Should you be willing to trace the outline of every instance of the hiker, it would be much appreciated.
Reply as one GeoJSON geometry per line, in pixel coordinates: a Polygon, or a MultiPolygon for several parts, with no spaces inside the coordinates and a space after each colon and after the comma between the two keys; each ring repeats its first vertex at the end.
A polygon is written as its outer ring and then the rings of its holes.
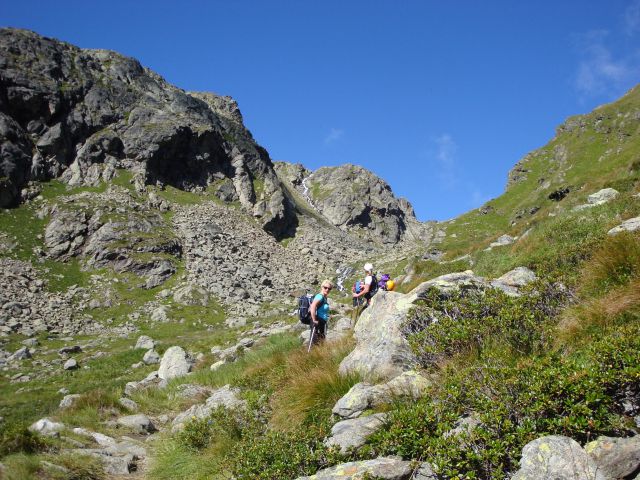
{"type": "Polygon", "coordinates": [[[310,312],[312,320],[310,326],[313,337],[313,343],[318,343],[326,338],[327,323],[330,317],[329,313],[330,309],[327,298],[329,293],[333,288],[333,284],[328,280],[324,280],[321,285],[321,293],[316,294],[310,306],[310,312]]]}
{"type": "Polygon", "coordinates": [[[353,293],[353,298],[358,299],[363,296],[366,301],[364,307],[366,308],[370,303],[372,296],[376,293],[378,285],[376,284],[378,283],[377,279],[373,273],[373,265],[370,263],[366,263],[364,266],[364,270],[366,274],[363,287],[359,293],[353,293]]]}
{"type": "MultiPolygon", "coordinates": [[[[352,288],[352,293],[356,293],[356,294],[361,292],[364,286],[364,281],[359,279],[357,279],[352,288]]],[[[356,297],[355,294],[352,298],[352,305],[354,308],[362,306],[364,302],[364,298],[360,297],[356,297]]]]}

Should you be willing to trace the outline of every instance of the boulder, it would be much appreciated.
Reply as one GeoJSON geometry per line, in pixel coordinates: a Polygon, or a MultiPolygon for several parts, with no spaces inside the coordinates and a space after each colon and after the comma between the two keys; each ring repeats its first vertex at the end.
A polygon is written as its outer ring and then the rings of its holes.
{"type": "Polygon", "coordinates": [[[332,413],[346,419],[356,418],[365,410],[369,408],[370,404],[371,390],[376,387],[370,384],[361,382],[354,385],[344,396],[339,399],[332,409],[332,413]]]}
{"type": "Polygon", "coordinates": [[[619,195],[618,191],[612,188],[606,188],[594,193],[589,195],[587,199],[588,203],[592,205],[600,205],[608,202],[614,199],[619,195]]]}
{"type": "Polygon", "coordinates": [[[64,363],[63,368],[65,370],[75,370],[79,368],[79,366],[76,360],[72,358],[70,359],[69,359],[64,363]]]}
{"type": "Polygon", "coordinates": [[[65,425],[61,423],[52,421],[48,418],[43,418],[32,424],[29,428],[32,432],[37,433],[48,436],[55,436],[59,435],[59,432],[65,428],[65,425]]]}
{"type": "Polygon", "coordinates": [[[12,355],[7,358],[7,361],[17,361],[31,358],[32,356],[30,351],[28,347],[24,346],[19,349],[12,354],[12,355]]]}
{"type": "Polygon", "coordinates": [[[117,424],[133,430],[137,433],[143,434],[152,433],[157,430],[151,421],[146,415],[142,414],[136,414],[134,415],[130,415],[118,418],[117,420],[117,424]]]}
{"type": "Polygon", "coordinates": [[[175,302],[184,305],[196,305],[207,306],[209,301],[209,294],[204,288],[189,284],[175,290],[173,298],[175,302]]]}
{"type": "Polygon", "coordinates": [[[62,409],[70,408],[81,396],[80,394],[72,394],[68,395],[65,395],[63,399],[61,400],[59,404],[59,408],[62,409]]]}
{"type": "Polygon", "coordinates": [[[155,350],[151,349],[146,352],[145,353],[143,357],[143,362],[148,365],[160,363],[160,356],[155,350]]]}
{"type": "Polygon", "coordinates": [[[152,388],[166,388],[168,381],[159,377],[157,371],[150,373],[146,378],[141,381],[137,382],[133,381],[126,384],[124,394],[130,396],[135,392],[152,388]]]}
{"type": "Polygon", "coordinates": [[[229,384],[215,391],[203,404],[194,405],[185,411],[177,415],[173,421],[172,431],[176,431],[181,429],[185,423],[193,419],[200,419],[205,418],[211,414],[216,408],[223,407],[229,410],[240,409],[246,408],[247,402],[238,398],[240,391],[238,388],[232,388],[229,384]]]}
{"type": "Polygon", "coordinates": [[[536,280],[537,278],[534,272],[525,267],[517,267],[517,268],[506,273],[500,277],[491,281],[490,285],[495,288],[499,289],[511,296],[519,296],[520,294],[518,289],[536,280]]]}
{"type": "Polygon", "coordinates": [[[404,461],[399,457],[379,457],[375,459],[345,463],[321,470],[311,476],[298,477],[296,480],[351,480],[367,478],[372,478],[384,480],[410,480],[413,471],[412,462],[404,461]]]}
{"type": "Polygon", "coordinates": [[[516,238],[506,234],[504,234],[497,239],[488,246],[491,248],[509,245],[515,242],[516,238]]]}
{"type": "Polygon", "coordinates": [[[142,349],[149,350],[155,348],[156,342],[149,337],[150,336],[142,335],[137,340],[136,344],[134,348],[137,349],[142,349]]]}
{"type": "Polygon", "coordinates": [[[630,232],[634,232],[640,230],[640,217],[636,217],[628,219],[621,224],[613,228],[608,231],[608,235],[614,235],[625,231],[630,232]]]}
{"type": "Polygon", "coordinates": [[[396,377],[386,383],[377,385],[372,385],[365,383],[359,383],[353,386],[335,405],[332,410],[333,413],[343,418],[355,418],[361,415],[364,410],[392,402],[395,398],[408,398],[416,400],[424,396],[431,384],[431,382],[417,372],[413,371],[407,371],[396,377]]]}
{"type": "Polygon", "coordinates": [[[368,416],[340,421],[334,425],[331,431],[331,436],[324,441],[325,445],[339,447],[341,453],[346,453],[350,449],[357,449],[365,444],[367,438],[383,426],[388,414],[383,413],[379,413],[368,416]]]}
{"type": "Polygon", "coordinates": [[[523,448],[520,468],[511,479],[516,480],[552,480],[556,479],[579,480],[611,480],[608,476],[598,468],[595,462],[575,440],[562,436],[552,435],[539,438],[529,443],[523,448]]]}
{"type": "Polygon", "coordinates": [[[430,289],[435,288],[444,296],[457,291],[464,293],[471,290],[480,290],[488,287],[488,283],[482,278],[475,275],[472,270],[444,275],[423,283],[407,294],[384,291],[379,291],[373,298],[370,306],[363,311],[354,328],[354,337],[357,345],[352,352],[344,358],[339,367],[339,372],[343,375],[356,371],[366,380],[389,380],[408,370],[412,370],[417,366],[418,362],[401,330],[409,311],[417,300],[421,299],[430,289]]]}
{"type": "Polygon", "coordinates": [[[584,448],[588,455],[593,459],[599,470],[612,479],[618,479],[627,478],[640,467],[640,435],[628,438],[621,438],[599,437],[594,441],[586,444],[584,448]]]}
{"type": "Polygon", "coordinates": [[[163,355],[158,372],[158,377],[161,379],[168,380],[186,375],[191,370],[193,363],[185,351],[180,346],[171,346],[163,355]]]}
{"type": "Polygon", "coordinates": [[[118,400],[118,402],[120,405],[128,410],[133,412],[138,410],[138,404],[134,401],[128,398],[124,397],[123,397],[118,400]]]}

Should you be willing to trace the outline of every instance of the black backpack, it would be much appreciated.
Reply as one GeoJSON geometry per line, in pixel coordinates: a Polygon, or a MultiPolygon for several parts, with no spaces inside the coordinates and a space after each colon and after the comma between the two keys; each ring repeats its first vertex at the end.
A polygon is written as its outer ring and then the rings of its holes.
{"type": "Polygon", "coordinates": [[[365,295],[365,297],[370,298],[377,293],[379,287],[378,282],[377,276],[374,274],[372,274],[372,281],[371,283],[369,292],[365,295]]]}
{"type": "MultiPolygon", "coordinates": [[[[311,312],[310,311],[310,307],[313,301],[314,296],[312,295],[306,294],[299,297],[298,302],[298,315],[301,322],[306,325],[310,325],[312,320],[311,312]]],[[[323,304],[325,300],[323,295],[322,301],[319,306],[323,304]]]]}

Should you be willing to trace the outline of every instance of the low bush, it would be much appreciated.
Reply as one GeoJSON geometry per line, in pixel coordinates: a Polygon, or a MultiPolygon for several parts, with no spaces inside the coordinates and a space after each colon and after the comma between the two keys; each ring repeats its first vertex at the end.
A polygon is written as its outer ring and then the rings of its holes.
{"type": "Polygon", "coordinates": [[[49,443],[41,436],[30,431],[26,426],[13,424],[3,430],[0,434],[0,457],[14,453],[22,452],[23,453],[34,453],[45,450],[49,447],[49,443]]]}
{"type": "Polygon", "coordinates": [[[504,478],[517,469],[521,450],[526,443],[543,435],[554,434],[566,435],[584,443],[601,435],[622,436],[628,433],[621,413],[636,414],[635,410],[629,411],[630,402],[636,410],[640,405],[640,396],[630,392],[640,392],[640,328],[636,322],[615,334],[600,339],[578,355],[565,356],[555,353],[524,358],[513,356],[510,350],[495,349],[484,352],[484,356],[470,364],[450,364],[442,374],[443,382],[429,399],[401,406],[391,414],[389,425],[372,436],[364,455],[399,455],[409,459],[427,459],[444,478],[504,478]],[[469,414],[479,421],[479,426],[457,435],[446,434],[462,414],[469,414]]]}
{"type": "Polygon", "coordinates": [[[269,480],[274,479],[295,478],[306,475],[313,475],[319,470],[335,464],[345,459],[335,449],[330,449],[323,444],[323,438],[329,433],[330,425],[326,424],[307,427],[298,426],[285,432],[269,430],[258,436],[252,438],[247,436],[236,447],[229,459],[234,475],[238,478],[245,478],[269,480]]]}
{"type": "Polygon", "coordinates": [[[459,354],[474,351],[480,354],[484,350],[501,343],[521,354],[531,353],[542,349],[548,342],[551,327],[554,323],[554,317],[563,304],[569,300],[569,294],[562,286],[540,282],[531,286],[519,297],[512,297],[497,289],[488,289],[483,291],[457,292],[450,295],[443,295],[436,289],[429,290],[422,301],[411,311],[405,324],[403,330],[412,348],[424,367],[430,368],[443,359],[459,354]]]}

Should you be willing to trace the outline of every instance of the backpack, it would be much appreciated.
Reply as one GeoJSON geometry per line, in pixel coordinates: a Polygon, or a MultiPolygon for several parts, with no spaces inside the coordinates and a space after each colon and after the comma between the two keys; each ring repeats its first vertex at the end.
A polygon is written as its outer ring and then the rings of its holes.
{"type": "Polygon", "coordinates": [[[352,288],[352,292],[357,294],[358,292],[359,294],[362,289],[362,282],[359,280],[355,282],[352,288]]]}
{"type": "Polygon", "coordinates": [[[364,296],[370,298],[376,293],[377,293],[379,286],[377,276],[374,274],[372,274],[372,279],[369,292],[368,293],[368,294],[364,296]]]}
{"type": "MultiPolygon", "coordinates": [[[[301,323],[306,325],[310,325],[312,321],[312,317],[310,311],[310,307],[313,301],[314,296],[312,295],[306,294],[299,297],[298,302],[298,315],[301,323]]],[[[323,298],[319,305],[321,305],[325,302],[324,295],[323,298]]]]}
{"type": "Polygon", "coordinates": [[[378,283],[378,288],[379,288],[386,291],[387,289],[387,281],[390,280],[390,275],[388,274],[382,274],[380,279],[378,283]]]}

